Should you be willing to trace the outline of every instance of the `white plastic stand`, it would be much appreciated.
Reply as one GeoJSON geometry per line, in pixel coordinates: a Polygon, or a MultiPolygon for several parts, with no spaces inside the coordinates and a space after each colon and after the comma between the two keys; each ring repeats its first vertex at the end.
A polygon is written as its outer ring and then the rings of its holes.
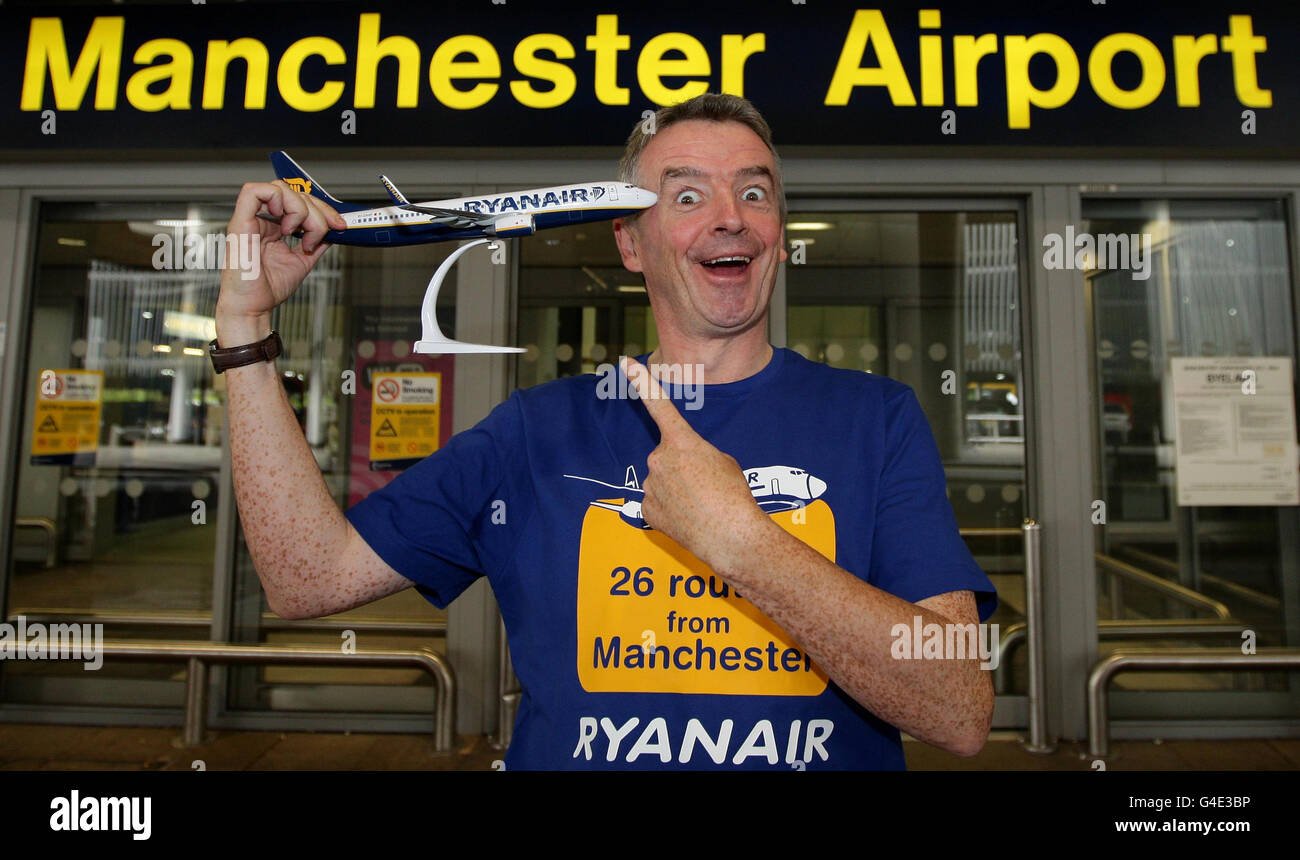
{"type": "Polygon", "coordinates": [[[463,342],[448,338],[442,333],[436,319],[437,296],[444,279],[461,255],[472,248],[490,241],[484,238],[472,241],[458,247],[438,267],[428,285],[422,306],[422,339],[414,343],[413,352],[425,354],[464,353],[523,353],[525,349],[463,342]]]}

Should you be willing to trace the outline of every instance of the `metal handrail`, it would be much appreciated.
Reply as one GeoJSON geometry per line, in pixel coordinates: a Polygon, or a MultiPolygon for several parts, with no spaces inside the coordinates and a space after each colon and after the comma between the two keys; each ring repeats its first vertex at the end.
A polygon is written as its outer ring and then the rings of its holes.
{"type": "Polygon", "coordinates": [[[47,539],[46,543],[45,560],[43,566],[48,569],[55,566],[57,555],[57,528],[54,521],[45,517],[19,517],[14,520],[15,528],[38,528],[45,531],[47,539]]]}
{"type": "Polygon", "coordinates": [[[1107,569],[1112,576],[1118,575],[1128,580],[1142,584],[1170,598],[1195,608],[1210,612],[1222,620],[1228,620],[1232,617],[1230,609],[1224,604],[1186,587],[1163,578],[1130,564],[1102,553],[1095,553],[1097,564],[1107,569]]]}
{"type": "Polygon", "coordinates": [[[1046,679],[1042,624],[1041,524],[1026,517],[1020,529],[1005,527],[971,527],[959,530],[961,537],[1010,537],[1020,534],[1024,541],[1025,617],[1029,675],[1027,694],[1028,737],[1022,748],[1031,753],[1052,753],[1056,747],[1047,737],[1047,722],[1045,685],[1046,679]]]}
{"type": "Polygon", "coordinates": [[[964,527],[959,529],[960,537],[1023,537],[1023,529],[1011,527],[964,527]]]}
{"type": "MultiPolygon", "coordinates": [[[[1199,571],[1199,580],[1231,593],[1238,598],[1275,611],[1280,608],[1281,603],[1279,599],[1247,587],[1204,572],[1199,571]]],[[[1175,562],[1130,546],[1122,546],[1122,551],[1140,561],[1163,567],[1176,573],[1181,573],[1179,565],[1175,562]]]]}
{"type": "MultiPolygon", "coordinates": [[[[1183,638],[1206,636],[1240,636],[1242,632],[1253,629],[1249,624],[1242,622],[1222,622],[1217,619],[1204,618],[1200,619],[1152,619],[1145,621],[1131,621],[1116,619],[1103,619],[1098,621],[1098,639],[1140,639],[1183,638]]],[[[1027,626],[1024,621],[1017,621],[1007,626],[1000,637],[998,666],[994,671],[995,691],[999,694],[1005,694],[1009,675],[1010,654],[1027,638],[1027,626]]]]}
{"type": "Polygon", "coordinates": [[[207,667],[208,663],[241,664],[412,666],[422,669],[432,675],[436,693],[433,717],[434,748],[439,752],[451,752],[454,748],[454,727],[456,696],[456,682],[453,669],[444,656],[428,648],[404,650],[394,649],[360,650],[347,654],[334,647],[295,645],[278,646],[201,642],[114,641],[101,643],[102,655],[149,662],[163,660],[188,662],[183,742],[186,747],[202,744],[205,731],[207,694],[207,667]]]}
{"type": "Polygon", "coordinates": [[[1043,617],[1041,567],[1041,524],[1027,518],[1022,525],[1024,536],[1026,619],[1028,626],[1028,687],[1027,692],[1028,730],[1029,737],[1022,747],[1032,753],[1052,753],[1056,747],[1047,737],[1047,722],[1045,684],[1046,680],[1042,622],[1043,617]]]}
{"type": "Polygon", "coordinates": [[[499,660],[498,665],[498,729],[493,744],[498,748],[507,749],[512,741],[514,721],[522,694],[517,677],[514,673],[507,632],[503,618],[498,621],[499,660]]]}
{"type": "Polygon", "coordinates": [[[1093,758],[1105,758],[1109,753],[1109,707],[1108,684],[1117,673],[1138,669],[1147,670],[1165,670],[1212,669],[1220,671],[1237,670],[1253,671],[1269,669],[1300,668],[1300,648],[1260,649],[1252,654],[1245,654],[1237,649],[1189,649],[1176,651],[1152,649],[1117,651],[1099,661],[1090,672],[1087,689],[1088,705],[1089,753],[1093,758]]]}
{"type": "MultiPolygon", "coordinates": [[[[57,623],[99,623],[108,626],[209,627],[212,620],[211,612],[181,612],[157,613],[103,609],[84,609],[66,610],[32,607],[12,610],[8,619],[12,624],[19,615],[25,617],[28,622],[57,623]]],[[[341,631],[345,630],[428,635],[446,635],[447,622],[407,622],[382,619],[327,619],[287,620],[268,612],[261,615],[259,630],[290,631],[341,631]]]]}

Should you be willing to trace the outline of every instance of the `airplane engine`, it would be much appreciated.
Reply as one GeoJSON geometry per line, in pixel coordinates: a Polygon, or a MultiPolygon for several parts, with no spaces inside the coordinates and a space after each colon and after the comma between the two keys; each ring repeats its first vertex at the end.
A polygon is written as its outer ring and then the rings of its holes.
{"type": "Polygon", "coordinates": [[[497,218],[487,231],[493,235],[508,238],[518,236],[532,235],[535,231],[534,218],[529,214],[520,213],[518,214],[508,215],[497,218]]]}

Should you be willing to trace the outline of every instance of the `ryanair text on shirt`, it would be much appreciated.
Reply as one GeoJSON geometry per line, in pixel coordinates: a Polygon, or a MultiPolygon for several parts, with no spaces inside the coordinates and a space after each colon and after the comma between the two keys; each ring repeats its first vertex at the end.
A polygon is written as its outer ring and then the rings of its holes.
{"type": "Polygon", "coordinates": [[[98,670],[102,665],[103,623],[61,624],[28,623],[24,615],[18,615],[14,623],[0,622],[0,660],[82,660],[86,671],[98,670]]]}

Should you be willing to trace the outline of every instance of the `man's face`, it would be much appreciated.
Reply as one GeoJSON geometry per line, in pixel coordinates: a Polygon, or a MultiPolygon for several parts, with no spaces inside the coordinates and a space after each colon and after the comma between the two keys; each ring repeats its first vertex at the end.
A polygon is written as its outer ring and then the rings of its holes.
{"type": "Polygon", "coordinates": [[[657,133],[640,155],[637,184],[658,194],[658,202],[632,222],[616,219],[613,226],[624,264],[630,271],[643,273],[659,327],[671,326],[689,337],[718,337],[742,333],[765,319],[779,263],[787,258],[775,183],[775,163],[769,150],[754,132],[740,123],[693,120],[676,123],[657,133]]]}

